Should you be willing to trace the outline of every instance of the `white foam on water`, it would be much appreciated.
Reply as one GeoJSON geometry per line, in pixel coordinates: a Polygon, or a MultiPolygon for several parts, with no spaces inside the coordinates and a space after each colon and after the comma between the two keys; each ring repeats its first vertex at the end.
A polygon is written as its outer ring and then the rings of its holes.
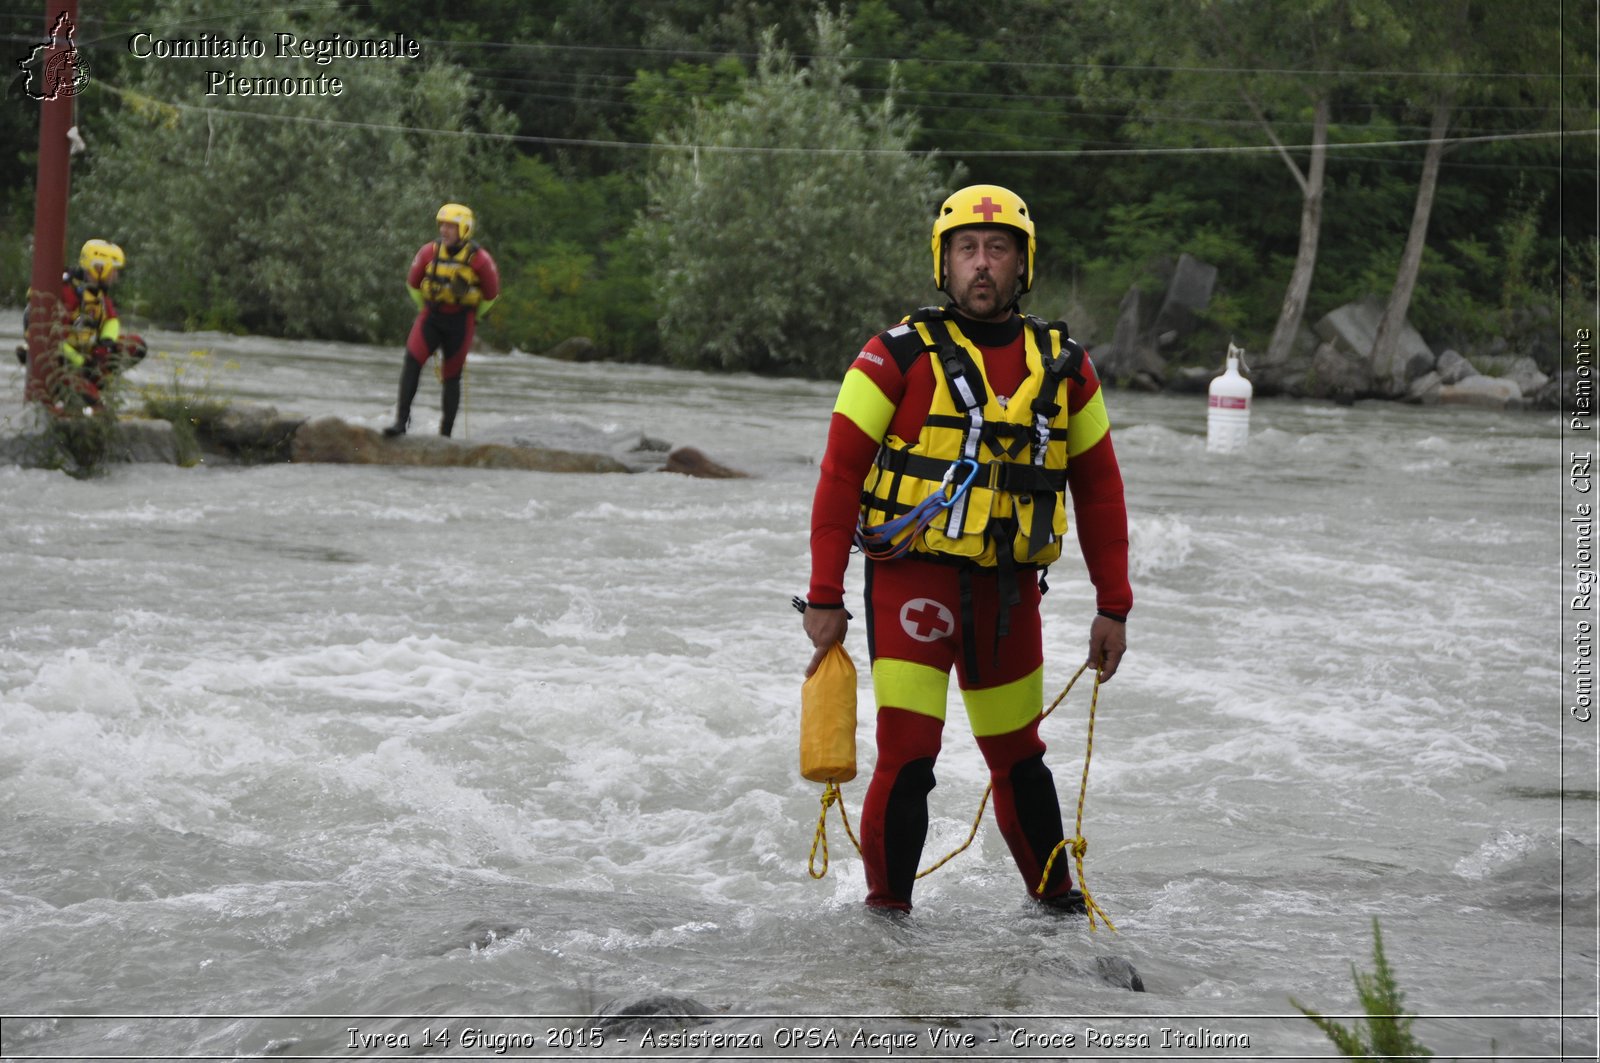
{"type": "Polygon", "coordinates": [[[1499,869],[1522,860],[1541,849],[1541,843],[1527,834],[1510,830],[1502,830],[1484,842],[1471,854],[1462,858],[1455,866],[1455,872],[1463,877],[1471,879],[1485,879],[1499,869]]]}
{"type": "Polygon", "coordinates": [[[1137,578],[1147,577],[1167,569],[1180,568],[1188,562],[1193,549],[1194,531],[1179,518],[1170,516],[1129,518],[1129,541],[1130,575],[1137,578]]]}
{"type": "MultiPolygon", "coordinates": [[[[1102,689],[1084,825],[1088,882],[1124,931],[1118,942],[1153,984],[1143,999],[1102,986],[1081,965],[1086,933],[1036,916],[989,815],[972,849],[918,885],[918,914],[905,926],[864,917],[862,868],[832,810],[828,878],[806,876],[821,791],[796,770],[800,672],[810,652],[787,598],[804,590],[815,458],[835,388],[640,368],[649,399],[620,413],[584,369],[507,358],[491,364],[509,385],[474,414],[520,417],[514,381],[535,381],[585,419],[692,445],[763,474],[747,480],[287,466],[245,470],[122,469],[95,483],[0,468],[0,526],[27,597],[0,655],[0,955],[59,957],[46,976],[0,962],[0,985],[20,1011],[58,1007],[370,1013],[375,1002],[465,1013],[499,1002],[521,1014],[667,987],[728,1008],[852,1008],[870,986],[874,1009],[907,1013],[1104,1009],[1282,1011],[1285,991],[1327,1007],[1348,997],[1349,964],[1365,961],[1376,914],[1422,1007],[1477,999],[1485,980],[1470,956],[1495,955],[1504,1008],[1534,1011],[1560,983],[1554,925],[1513,889],[1555,867],[1557,803],[1507,795],[1508,783],[1548,778],[1561,723],[1537,706],[1560,672],[1542,633],[1507,618],[1539,614],[1558,560],[1535,515],[1545,488],[1523,468],[1549,449],[1544,420],[1264,401],[1254,410],[1252,447],[1226,460],[1204,453],[1203,409],[1165,397],[1113,395],[1130,505],[1136,604],[1123,671],[1102,689]],[[726,448],[687,430],[735,401],[726,448]],[[94,557],[68,548],[61,520],[97,535],[94,557]],[[1506,877],[1508,902],[1485,915],[1485,889],[1506,877]],[[795,429],[797,401],[816,407],[816,431],[795,429]],[[168,879],[154,880],[162,852],[180,852],[168,879]]],[[[265,395],[329,373],[386,406],[394,353],[282,343],[244,359],[243,380],[265,395]]],[[[925,865],[964,839],[987,777],[953,693],[925,865]]],[[[1081,662],[1093,591],[1070,549],[1045,600],[1048,694],[1081,662]]],[[[1075,810],[1089,693],[1081,686],[1043,729],[1069,826],[1075,810]]],[[[853,823],[874,761],[858,558],[847,583],[860,697],[859,778],[844,788],[853,823]]],[[[237,1035],[207,1044],[223,1054],[255,1051],[237,1035]]],[[[1548,1052],[1547,1032],[1517,1042],[1548,1052]]]]}

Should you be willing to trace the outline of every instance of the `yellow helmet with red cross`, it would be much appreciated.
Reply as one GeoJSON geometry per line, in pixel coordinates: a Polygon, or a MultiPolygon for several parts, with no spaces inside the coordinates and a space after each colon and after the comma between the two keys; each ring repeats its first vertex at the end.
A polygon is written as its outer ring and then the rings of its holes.
{"type": "Polygon", "coordinates": [[[932,231],[933,269],[936,287],[942,291],[946,283],[944,252],[946,237],[956,229],[973,226],[1003,227],[1015,231],[1025,246],[1026,266],[1017,295],[1025,294],[1032,286],[1036,248],[1035,227],[1025,202],[1013,192],[1001,186],[989,184],[979,184],[960,189],[945,200],[935,220],[932,231]]]}

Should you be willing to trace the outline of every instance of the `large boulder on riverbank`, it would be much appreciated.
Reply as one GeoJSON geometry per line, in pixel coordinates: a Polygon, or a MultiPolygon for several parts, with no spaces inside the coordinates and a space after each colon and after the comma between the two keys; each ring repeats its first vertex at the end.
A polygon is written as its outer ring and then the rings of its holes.
{"type": "Polygon", "coordinates": [[[1370,389],[1379,396],[1393,398],[1405,395],[1412,383],[1434,369],[1437,358],[1418,332],[1408,323],[1403,324],[1396,348],[1390,356],[1375,360],[1374,347],[1378,328],[1384,312],[1384,303],[1375,297],[1369,296],[1332,310],[1313,326],[1316,335],[1348,358],[1364,364],[1370,379],[1370,389]]]}
{"type": "Polygon", "coordinates": [[[1121,385],[1159,391],[1169,384],[1169,354],[1182,349],[1184,341],[1202,327],[1204,311],[1209,307],[1218,276],[1217,268],[1185,252],[1175,263],[1166,258],[1156,263],[1146,276],[1129,288],[1122,301],[1112,340],[1094,350],[1095,367],[1101,378],[1121,385]]]}
{"type": "Polygon", "coordinates": [[[1301,386],[1309,396],[1328,399],[1347,404],[1372,392],[1374,384],[1370,363],[1337,344],[1326,342],[1318,346],[1312,358],[1310,372],[1301,386]]]}
{"type": "Polygon", "coordinates": [[[1551,378],[1541,370],[1533,358],[1525,356],[1503,355],[1494,357],[1480,357],[1476,364],[1477,369],[1486,375],[1510,380],[1516,384],[1521,394],[1525,396],[1538,393],[1551,378]]]}
{"type": "Polygon", "coordinates": [[[1442,384],[1453,385],[1479,372],[1469,361],[1458,352],[1452,349],[1448,349],[1441,353],[1436,364],[1436,371],[1442,384]]]}
{"type": "Polygon", "coordinates": [[[1499,410],[1520,408],[1522,404],[1522,391],[1514,380],[1477,374],[1468,377],[1455,384],[1441,386],[1438,393],[1438,405],[1454,405],[1499,410]]]}

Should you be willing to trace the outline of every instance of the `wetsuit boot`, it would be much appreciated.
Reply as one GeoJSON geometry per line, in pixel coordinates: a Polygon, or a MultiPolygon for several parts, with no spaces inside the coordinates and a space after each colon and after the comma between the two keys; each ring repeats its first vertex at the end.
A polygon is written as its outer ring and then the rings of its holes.
{"type": "Polygon", "coordinates": [[[935,787],[934,764],[940,748],[943,721],[899,708],[883,707],[877,715],[877,763],[862,807],[860,836],[868,889],[867,907],[895,911],[910,911],[912,892],[928,828],[927,795],[935,787]]]}
{"type": "Polygon", "coordinates": [[[462,388],[460,376],[452,379],[447,379],[442,382],[442,414],[439,431],[441,436],[450,438],[460,402],[462,388]]]}
{"type": "Polygon", "coordinates": [[[411,406],[419,385],[422,365],[407,352],[403,356],[403,365],[399,391],[396,422],[392,425],[383,429],[383,434],[387,437],[395,437],[405,434],[409,423],[411,406]]]}
{"type": "Polygon", "coordinates": [[[1031,724],[1010,734],[978,738],[978,744],[990,768],[994,809],[1000,831],[1026,884],[1030,896],[1049,907],[1080,912],[1084,910],[1082,894],[1072,886],[1069,868],[1070,853],[1063,851],[1051,866],[1049,878],[1042,893],[1037,889],[1051,855],[1064,837],[1059,801],[1052,774],[1043,761],[1045,746],[1038,736],[1038,719],[1031,724]]]}

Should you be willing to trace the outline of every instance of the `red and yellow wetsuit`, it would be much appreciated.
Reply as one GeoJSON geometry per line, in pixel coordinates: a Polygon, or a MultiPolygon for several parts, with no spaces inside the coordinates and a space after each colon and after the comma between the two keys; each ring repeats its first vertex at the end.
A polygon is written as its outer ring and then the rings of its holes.
{"type": "MultiPolygon", "coordinates": [[[[1070,492],[1079,541],[1102,614],[1123,619],[1133,605],[1127,565],[1127,521],[1121,480],[1097,377],[1086,356],[1060,385],[1059,410],[1050,416],[1048,460],[1010,481],[1035,493],[1006,495],[1003,476],[979,478],[1002,489],[973,492],[973,504],[1025,526],[990,520],[1004,530],[987,547],[950,545],[961,557],[922,545],[896,560],[866,561],[866,621],[877,704],[877,760],[860,821],[870,906],[907,909],[927,827],[927,798],[940,748],[950,668],[955,667],[972,730],[991,772],[996,819],[1030,891],[1038,885],[1046,859],[1063,836],[1059,805],[1038,732],[1043,700],[1039,565],[1056,555],[1064,525],[1063,486],[1070,492]],[[1054,546],[1025,545],[1028,511],[1050,505],[1058,506],[1039,525],[1054,546]]],[[[1001,323],[976,323],[947,310],[947,321],[904,324],[872,338],[846,373],[834,410],[813,508],[809,602],[824,606],[842,604],[844,575],[859,519],[882,520],[897,494],[913,501],[920,495],[892,478],[908,467],[891,460],[896,453],[915,453],[938,432],[959,434],[971,425],[949,417],[948,375],[930,337],[967,356],[982,382],[980,412],[986,420],[1024,426],[998,435],[983,456],[1026,464],[1031,428],[1024,405],[1041,390],[1042,368],[1052,352],[1040,350],[1040,336],[1017,315],[1001,323]],[[1008,459],[992,446],[1016,450],[1008,459]]],[[[1043,897],[1063,897],[1071,887],[1065,859],[1056,861],[1043,897]]],[[[920,459],[931,483],[948,456],[920,459]]]]}
{"type": "Polygon", "coordinates": [[[474,242],[465,242],[451,249],[437,239],[420,247],[408,271],[407,284],[420,308],[407,342],[407,352],[422,365],[438,349],[444,359],[442,378],[448,380],[460,377],[470,347],[479,308],[494,301],[500,293],[498,271],[490,254],[474,242]]]}
{"type": "Polygon", "coordinates": [[[420,371],[435,351],[441,352],[443,381],[441,435],[450,436],[460,401],[461,377],[474,336],[476,319],[500,295],[500,283],[495,263],[489,253],[471,240],[447,247],[441,239],[421,246],[408,270],[407,287],[419,310],[408,337],[400,387],[396,426],[390,432],[404,432],[420,378],[420,371]]]}
{"type": "MultiPolygon", "coordinates": [[[[120,317],[106,285],[91,283],[81,268],[75,267],[63,273],[57,316],[61,356],[70,373],[66,381],[72,390],[91,403],[99,403],[101,387],[121,368],[145,357],[146,347],[142,337],[134,334],[122,335],[120,317]]],[[[24,313],[24,329],[29,316],[24,313]]]]}

